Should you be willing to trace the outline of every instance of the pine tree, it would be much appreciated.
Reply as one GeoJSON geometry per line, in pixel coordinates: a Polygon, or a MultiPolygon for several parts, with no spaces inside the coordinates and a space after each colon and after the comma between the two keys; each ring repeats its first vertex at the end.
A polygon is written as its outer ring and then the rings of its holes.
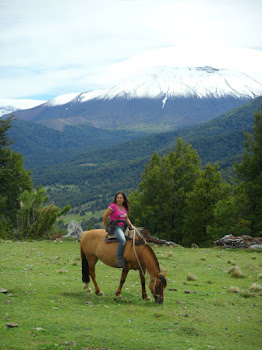
{"type": "Polygon", "coordinates": [[[165,230],[164,227],[166,222],[168,194],[170,190],[169,182],[170,176],[168,176],[168,170],[165,166],[162,160],[155,151],[150,161],[141,177],[142,180],[139,186],[140,190],[137,190],[131,194],[129,198],[132,205],[131,208],[131,214],[134,219],[134,224],[145,227],[153,234],[157,233],[160,238],[165,230]]]}
{"type": "MultiPolygon", "coordinates": [[[[9,147],[12,143],[8,137],[7,131],[11,127],[11,123],[14,118],[10,117],[6,119],[0,119],[0,199],[0,221],[5,222],[7,226],[9,222],[11,226],[15,224],[16,214],[20,206],[19,199],[19,195],[25,190],[31,190],[33,186],[30,176],[30,172],[23,168],[23,158],[21,154],[12,151],[9,147]]],[[[6,230],[2,226],[1,231],[6,230]]]]}
{"type": "Polygon", "coordinates": [[[172,188],[169,194],[169,201],[168,206],[170,206],[170,216],[169,220],[170,226],[170,239],[181,244],[183,240],[183,233],[184,219],[187,211],[186,198],[187,193],[192,190],[195,182],[200,177],[200,166],[201,164],[200,159],[196,151],[192,149],[192,146],[185,143],[184,144],[181,138],[178,138],[176,146],[175,152],[170,151],[167,157],[172,175],[171,181],[172,185],[172,188]]]}
{"type": "Polygon", "coordinates": [[[235,165],[235,171],[238,177],[239,182],[239,186],[237,187],[236,194],[241,200],[239,207],[239,220],[242,220],[250,222],[251,234],[257,235],[262,233],[262,156],[262,104],[261,106],[261,111],[256,113],[255,114],[254,119],[253,134],[245,133],[245,143],[244,143],[246,150],[241,164],[235,165]]]}
{"type": "Polygon", "coordinates": [[[150,162],[146,167],[145,171],[142,175],[138,190],[134,191],[129,198],[132,205],[131,214],[135,225],[143,226],[153,234],[166,239],[170,239],[178,243],[182,243],[184,219],[186,208],[185,203],[186,193],[192,189],[194,184],[200,173],[200,161],[197,152],[178,138],[175,151],[170,150],[169,154],[160,158],[156,151],[152,157],[150,162]]]}
{"type": "Polygon", "coordinates": [[[193,243],[201,245],[201,246],[213,243],[214,238],[208,229],[208,227],[215,224],[215,209],[218,202],[228,196],[230,187],[222,178],[221,174],[218,170],[218,166],[217,162],[213,167],[209,162],[203,171],[201,171],[201,176],[196,181],[192,191],[188,192],[186,196],[187,209],[184,222],[183,235],[183,245],[190,245],[193,243]]]}

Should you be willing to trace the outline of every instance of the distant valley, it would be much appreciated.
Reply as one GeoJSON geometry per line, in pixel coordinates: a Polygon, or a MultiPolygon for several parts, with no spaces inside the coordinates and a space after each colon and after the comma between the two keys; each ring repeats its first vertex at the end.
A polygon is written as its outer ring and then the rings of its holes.
{"type": "MultiPolygon", "coordinates": [[[[70,204],[74,207],[89,203],[88,207],[95,203],[95,207],[99,209],[113,196],[114,192],[120,189],[130,192],[136,188],[140,180],[141,173],[155,150],[160,154],[164,154],[175,147],[177,138],[181,136],[183,140],[192,145],[198,152],[201,158],[203,166],[209,161],[214,162],[218,160],[224,174],[228,177],[232,175],[232,166],[235,161],[240,161],[243,150],[243,131],[251,131],[255,112],[261,109],[262,97],[258,97],[244,105],[203,124],[178,130],[141,137],[137,134],[129,134],[132,139],[128,140],[128,132],[126,136],[126,143],[122,140],[120,144],[112,146],[107,145],[106,148],[96,149],[83,149],[83,147],[68,148],[68,142],[65,142],[67,149],[64,153],[62,145],[60,150],[56,150],[49,142],[49,147],[46,151],[50,160],[44,158],[44,149],[41,149],[41,143],[36,140],[34,146],[28,147],[25,162],[32,170],[32,176],[36,184],[41,184],[48,187],[49,194],[56,203],[60,205],[70,204]],[[57,157],[59,152],[67,156],[57,157]]],[[[19,141],[20,120],[17,125],[10,129],[10,134],[14,140],[19,141]]],[[[97,129],[92,129],[92,137],[100,143],[99,139],[103,134],[97,135],[98,131],[110,137],[110,131],[97,129]]],[[[34,124],[52,133],[56,131],[34,124]]],[[[72,136],[72,146],[77,141],[72,136]]],[[[12,147],[16,149],[16,142],[12,147]]],[[[22,154],[26,153],[22,150],[22,154]]]]}

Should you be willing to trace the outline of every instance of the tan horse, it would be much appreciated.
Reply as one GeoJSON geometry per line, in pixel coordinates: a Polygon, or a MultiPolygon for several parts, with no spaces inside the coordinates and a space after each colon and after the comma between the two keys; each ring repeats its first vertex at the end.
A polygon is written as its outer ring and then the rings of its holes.
{"type": "MultiPolygon", "coordinates": [[[[166,278],[165,280],[166,271],[160,274],[160,269],[158,261],[155,254],[150,246],[142,239],[136,237],[135,252],[133,246],[134,240],[128,240],[124,250],[124,257],[127,264],[127,268],[122,269],[122,273],[119,286],[116,292],[116,297],[122,297],[121,292],[122,287],[126,279],[129,270],[139,270],[142,289],[142,298],[146,300],[150,299],[146,293],[145,284],[145,272],[148,271],[150,278],[149,287],[155,299],[155,303],[163,303],[164,299],[164,289],[166,286],[166,278]]],[[[90,274],[94,284],[96,295],[103,295],[96,281],[95,266],[99,259],[108,266],[115,267],[116,263],[116,255],[118,242],[110,243],[105,243],[105,238],[107,234],[104,229],[95,229],[97,230],[86,231],[82,234],[80,243],[82,263],[82,280],[87,291],[91,291],[89,284],[90,280],[89,276],[90,274]]]]}

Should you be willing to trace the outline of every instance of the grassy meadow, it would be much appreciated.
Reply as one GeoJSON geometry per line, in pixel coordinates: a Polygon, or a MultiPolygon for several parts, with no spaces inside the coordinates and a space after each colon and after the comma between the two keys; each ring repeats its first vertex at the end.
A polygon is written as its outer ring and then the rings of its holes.
{"type": "Polygon", "coordinates": [[[61,349],[65,350],[104,349],[150,350],[157,349],[199,350],[208,349],[250,349],[254,350],[262,348],[262,251],[210,249],[187,249],[180,247],[168,247],[152,246],[162,267],[167,269],[167,285],[164,304],[159,306],[153,301],[142,301],[139,273],[131,270],[122,291],[123,299],[115,298],[115,294],[122,270],[108,267],[100,262],[97,263],[97,282],[105,294],[101,297],[84,291],[81,280],[81,263],[79,255],[79,243],[71,240],[64,241],[0,242],[0,323],[0,350],[61,349]]]}

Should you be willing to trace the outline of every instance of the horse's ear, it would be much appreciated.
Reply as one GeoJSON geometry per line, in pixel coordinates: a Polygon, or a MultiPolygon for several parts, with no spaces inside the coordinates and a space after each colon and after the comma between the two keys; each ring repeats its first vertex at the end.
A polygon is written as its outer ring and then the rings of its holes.
{"type": "Polygon", "coordinates": [[[160,266],[160,273],[165,276],[166,276],[167,272],[168,271],[160,266]]]}

